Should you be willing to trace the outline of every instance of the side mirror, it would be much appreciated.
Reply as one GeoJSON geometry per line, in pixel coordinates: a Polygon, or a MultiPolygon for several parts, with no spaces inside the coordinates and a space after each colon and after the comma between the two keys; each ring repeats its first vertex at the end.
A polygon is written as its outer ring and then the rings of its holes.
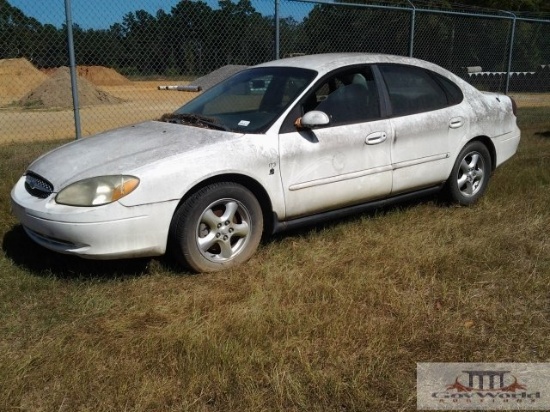
{"type": "Polygon", "coordinates": [[[328,115],[321,111],[314,111],[316,110],[305,113],[304,115],[300,120],[300,127],[310,129],[322,126],[326,126],[330,123],[330,119],[328,115]]]}

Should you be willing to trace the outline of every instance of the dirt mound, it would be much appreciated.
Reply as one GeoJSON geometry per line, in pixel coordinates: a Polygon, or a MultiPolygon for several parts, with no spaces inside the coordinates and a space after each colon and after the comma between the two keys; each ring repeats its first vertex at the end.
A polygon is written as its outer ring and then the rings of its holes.
{"type": "Polygon", "coordinates": [[[205,76],[199,78],[193,81],[189,86],[193,86],[200,87],[203,91],[208,89],[236,73],[243,70],[249,66],[243,65],[228,65],[220,68],[212,72],[205,76]]]}
{"type": "MultiPolygon", "coordinates": [[[[36,88],[22,98],[19,103],[25,107],[40,108],[52,108],[73,107],[70,74],[69,68],[65,67],[61,67],[55,71],[55,73],[36,88]]],[[[86,106],[117,103],[122,102],[122,100],[96,88],[94,85],[84,78],[78,77],[79,100],[80,106],[86,106]]]]}
{"type": "Polygon", "coordinates": [[[41,72],[37,69],[25,58],[20,58],[16,59],[8,59],[0,60],[0,105],[6,105],[17,101],[43,82],[47,79],[47,75],[41,72]]]}
{"type": "Polygon", "coordinates": [[[79,76],[83,77],[92,83],[96,85],[103,86],[112,86],[127,85],[131,84],[131,81],[113,69],[101,66],[78,66],[77,71],[79,76]]]}
{"type": "Polygon", "coordinates": [[[53,67],[55,68],[41,68],[39,69],[40,71],[48,76],[50,76],[54,74],[57,69],[57,67],[53,67]]]}

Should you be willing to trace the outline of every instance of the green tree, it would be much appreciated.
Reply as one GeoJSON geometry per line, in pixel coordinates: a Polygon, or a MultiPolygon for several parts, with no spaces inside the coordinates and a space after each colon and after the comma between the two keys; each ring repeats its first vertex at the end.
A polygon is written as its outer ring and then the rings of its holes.
{"type": "Polygon", "coordinates": [[[181,73],[190,74],[204,73],[208,66],[208,61],[212,58],[214,30],[214,10],[204,2],[200,1],[195,1],[183,0],[172,8],[171,18],[166,20],[166,27],[164,44],[169,45],[169,51],[170,61],[175,63],[181,73]]]}
{"type": "Polygon", "coordinates": [[[6,0],[0,0],[0,59],[8,58],[25,57],[29,60],[34,61],[36,45],[42,43],[40,36],[43,28],[40,22],[33,18],[28,17],[19,9],[10,5],[6,0]]]}
{"type": "Polygon", "coordinates": [[[403,55],[407,53],[410,29],[410,18],[408,12],[389,12],[382,10],[376,10],[359,7],[347,7],[323,4],[315,6],[310,14],[304,20],[304,30],[309,42],[307,53],[338,52],[379,52],[403,55]]]}
{"type": "Polygon", "coordinates": [[[215,42],[218,48],[217,59],[219,65],[234,64],[241,64],[248,65],[257,63],[273,57],[272,35],[273,31],[272,21],[256,11],[249,0],[238,0],[237,4],[229,0],[219,0],[220,9],[215,11],[215,42]]]}

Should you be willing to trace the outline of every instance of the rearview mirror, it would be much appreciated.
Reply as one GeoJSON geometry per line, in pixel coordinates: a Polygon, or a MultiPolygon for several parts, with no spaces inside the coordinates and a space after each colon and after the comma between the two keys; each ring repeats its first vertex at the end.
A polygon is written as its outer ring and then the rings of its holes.
{"type": "Polygon", "coordinates": [[[265,85],[265,81],[263,80],[252,80],[252,89],[262,89],[266,87],[265,85]]]}

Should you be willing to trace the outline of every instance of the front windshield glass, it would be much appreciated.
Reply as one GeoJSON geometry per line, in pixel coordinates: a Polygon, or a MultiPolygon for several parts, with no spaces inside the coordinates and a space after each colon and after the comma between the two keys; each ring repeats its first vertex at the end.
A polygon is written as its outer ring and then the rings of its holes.
{"type": "Polygon", "coordinates": [[[180,108],[173,114],[183,116],[192,115],[205,120],[220,129],[238,132],[251,133],[260,133],[265,131],[310,83],[315,78],[316,72],[311,70],[286,67],[267,67],[247,69],[238,73],[208,90],[180,108]]]}

